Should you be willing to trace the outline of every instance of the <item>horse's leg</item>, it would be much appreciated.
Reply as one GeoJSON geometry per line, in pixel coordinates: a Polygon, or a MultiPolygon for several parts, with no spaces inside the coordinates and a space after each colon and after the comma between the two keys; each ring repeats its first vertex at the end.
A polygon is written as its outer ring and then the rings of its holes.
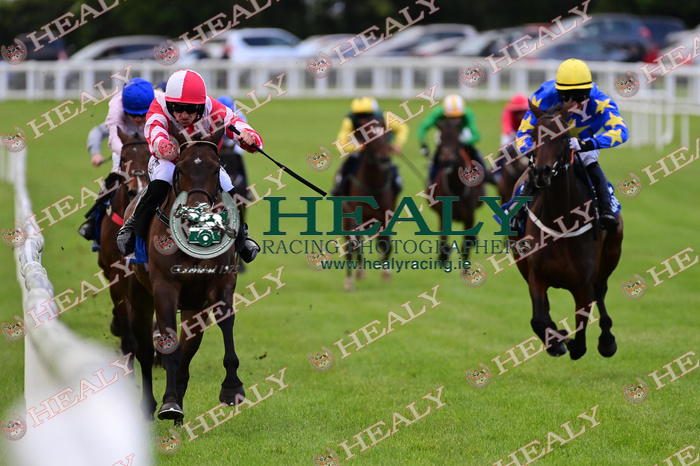
{"type": "Polygon", "coordinates": [[[153,394],[152,381],[152,370],[154,358],[154,352],[152,336],[153,299],[146,289],[142,287],[135,276],[126,278],[127,282],[125,287],[129,289],[129,298],[133,303],[132,307],[133,315],[132,331],[136,341],[136,349],[135,356],[141,365],[142,381],[142,392],[141,409],[146,420],[154,420],[153,414],[158,406],[153,394]]]}
{"type": "MultiPolygon", "coordinates": [[[[353,240],[348,236],[348,247],[346,257],[347,265],[346,278],[344,286],[344,291],[349,292],[353,291],[355,287],[354,283],[353,272],[352,264],[355,256],[355,250],[353,240]]],[[[358,268],[362,265],[359,261],[359,250],[358,253],[358,268]]],[[[360,275],[358,269],[358,278],[360,275]]]]}
{"type": "Polygon", "coordinates": [[[531,324],[532,328],[536,334],[545,345],[549,355],[554,356],[560,356],[566,353],[566,347],[564,342],[553,336],[552,331],[561,335],[550,316],[550,307],[547,293],[548,285],[538,278],[531,269],[528,281],[530,294],[533,307],[533,316],[531,320],[531,324]]]}
{"type": "MultiPolygon", "coordinates": [[[[382,247],[380,251],[382,255],[382,266],[384,262],[389,260],[392,248],[390,238],[389,236],[379,236],[377,242],[379,251],[379,244],[386,245],[386,247],[382,247]],[[382,244],[381,241],[386,241],[382,244]]],[[[382,268],[382,281],[391,281],[391,270],[382,268]]]]}
{"type": "MultiPolygon", "coordinates": [[[[116,324],[121,342],[121,349],[123,354],[135,353],[137,346],[137,342],[134,334],[132,330],[134,323],[133,311],[129,302],[125,297],[126,286],[124,277],[120,276],[117,281],[110,288],[110,293],[111,299],[114,304],[113,311],[114,318],[110,327],[114,335],[112,325],[116,324]]],[[[117,275],[116,269],[111,269],[108,276],[110,283],[114,280],[117,275]]],[[[134,364],[132,359],[129,364],[134,364]]]]}
{"type": "MultiPolygon", "coordinates": [[[[179,285],[164,279],[161,276],[159,280],[153,280],[154,301],[159,330],[163,338],[170,335],[177,330],[177,319],[176,315],[180,292],[179,285]]],[[[166,387],[163,397],[163,403],[158,413],[159,420],[172,419],[176,421],[180,420],[184,417],[184,413],[177,402],[178,398],[176,383],[176,373],[182,358],[182,349],[177,341],[177,346],[174,351],[161,351],[163,366],[166,372],[166,387]]]]}
{"type": "Polygon", "coordinates": [[[357,280],[363,280],[366,276],[366,271],[364,267],[363,268],[362,253],[361,244],[357,244],[363,241],[359,235],[355,237],[355,241],[357,241],[355,251],[354,257],[355,257],[358,265],[356,270],[356,276],[357,280]]]}
{"type": "MultiPolygon", "coordinates": [[[[197,313],[193,311],[181,311],[181,322],[187,322],[189,333],[185,332],[184,328],[181,328],[179,340],[182,351],[182,359],[176,373],[176,385],[178,397],[177,401],[184,412],[184,398],[187,388],[190,375],[189,368],[192,360],[199,348],[203,337],[203,330],[200,325],[196,325],[196,321],[192,317],[197,313]]],[[[176,426],[182,422],[175,420],[176,426]]]]}
{"type": "Polygon", "coordinates": [[[608,289],[607,280],[618,264],[621,254],[621,246],[623,235],[623,230],[622,217],[618,216],[619,223],[616,235],[607,235],[602,248],[598,278],[594,290],[597,306],[600,311],[600,320],[601,334],[599,338],[598,349],[599,353],[605,357],[611,357],[616,353],[617,345],[614,337],[610,330],[613,324],[606,307],[604,300],[608,289]]]}
{"type": "Polygon", "coordinates": [[[575,322],[576,326],[573,330],[575,333],[575,337],[566,341],[567,347],[570,353],[571,359],[576,360],[582,357],[586,352],[586,329],[589,318],[588,314],[591,310],[594,299],[594,293],[592,287],[588,284],[582,284],[576,289],[572,291],[576,305],[576,318],[575,322]]]}
{"type": "Polygon", "coordinates": [[[238,377],[237,372],[239,365],[239,359],[235,351],[234,343],[233,330],[235,319],[235,315],[233,312],[231,302],[224,300],[225,304],[223,305],[222,313],[218,314],[219,318],[222,316],[228,316],[219,320],[218,323],[223,335],[225,353],[223,363],[226,373],[219,396],[220,402],[230,405],[236,405],[242,402],[245,397],[245,392],[242,381],[238,377]]]}

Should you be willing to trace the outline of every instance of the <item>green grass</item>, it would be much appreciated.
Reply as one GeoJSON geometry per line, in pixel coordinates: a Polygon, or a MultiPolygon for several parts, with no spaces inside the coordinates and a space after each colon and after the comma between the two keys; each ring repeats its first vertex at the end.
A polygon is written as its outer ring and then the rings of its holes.
{"type": "MultiPolygon", "coordinates": [[[[263,379],[286,367],[286,388],[217,428],[190,442],[185,440],[179,452],[170,458],[155,452],[158,465],[217,464],[273,465],[312,464],[313,456],[332,448],[345,459],[340,443],[381,420],[390,425],[394,411],[410,417],[406,406],[414,401],[420,413],[434,404],[420,398],[442,385],[445,406],[367,450],[352,459],[355,464],[491,464],[536,439],[546,445],[548,431],[566,436],[560,425],[570,420],[574,431],[591,424],[575,417],[597,405],[599,425],[540,459],[538,464],[626,465],[653,464],[698,441],[699,421],[700,371],[694,371],[656,392],[649,374],[690,350],[698,352],[698,267],[693,267],[655,287],[647,270],[689,246],[697,251],[700,222],[692,195],[696,192],[697,164],[693,164],[651,186],[641,170],[680,146],[678,139],[659,153],[650,147],[635,149],[628,145],[603,152],[601,160],[610,181],[627,178],[630,171],[641,177],[645,187],[636,199],[621,199],[625,224],[622,260],[611,278],[607,302],[620,350],[611,360],[597,354],[598,324],[588,328],[588,353],[578,361],[537,356],[499,376],[493,359],[531,336],[531,306],[526,284],[513,266],[496,275],[483,252],[471,258],[485,265],[489,276],[482,288],[465,287],[458,272],[402,271],[388,285],[372,270],[350,295],[342,291],[344,271],[312,271],[303,255],[263,254],[239,277],[238,292],[252,299],[245,287],[254,281],[260,292],[273,283],[261,277],[283,266],[282,279],[286,285],[238,313],[235,328],[236,346],[241,362],[239,374],[246,387],[258,383],[262,394],[275,385],[263,379]],[[343,360],[334,343],[376,319],[379,332],[385,326],[388,310],[405,315],[401,305],[410,299],[413,309],[428,302],[416,296],[436,285],[441,304],[343,360]],[[644,404],[632,405],[623,398],[622,385],[634,383],[641,376],[653,388],[644,404]],[[336,365],[326,374],[310,368],[306,355],[320,351],[323,345],[333,350],[336,365]],[[481,361],[493,371],[490,386],[477,391],[467,384],[464,371],[476,369],[481,361]],[[635,273],[643,276],[649,288],[641,301],[624,298],[619,283],[632,280],[635,273]]],[[[263,135],[267,152],[326,190],[340,164],[336,156],[329,171],[317,173],[308,168],[304,156],[330,146],[349,104],[346,100],[275,100],[250,115],[250,123],[263,135]]],[[[91,181],[108,171],[91,167],[84,140],[90,128],[105,118],[105,103],[29,143],[29,188],[35,213],[68,195],[78,198],[81,186],[95,187],[91,181]]],[[[77,286],[98,271],[96,256],[76,233],[84,209],[43,231],[47,245],[42,258],[57,293],[77,286]]],[[[185,402],[186,421],[216,406],[222,377],[222,334],[212,327],[192,365],[192,377],[185,402]]],[[[105,292],[66,312],[61,319],[78,333],[117,351],[119,341],[108,332],[112,304],[105,292]]],[[[284,174],[285,188],[279,191],[265,178],[277,168],[260,155],[245,155],[250,179],[262,195],[270,187],[272,196],[286,196],[283,212],[300,212],[304,204],[299,198],[316,194],[284,174]]],[[[0,406],[4,413],[22,393],[23,345],[0,339],[4,362],[0,406]]],[[[22,310],[11,249],[0,246],[0,321],[8,322],[22,310]]],[[[285,237],[264,236],[270,225],[268,201],[250,207],[247,221],[256,240],[303,239],[304,220],[282,219],[285,237]]],[[[482,132],[481,151],[487,154],[498,147],[502,103],[470,102],[482,132]]],[[[0,118],[0,129],[22,126],[57,104],[53,102],[4,102],[0,118]]],[[[550,290],[552,317],[556,321],[573,316],[573,301],[568,292],[550,290]]],[[[0,224],[10,226],[13,219],[12,188],[1,184],[0,224]]],[[[405,196],[417,194],[424,186],[399,157],[405,196]]],[[[412,132],[405,156],[425,170],[415,137],[419,117],[409,123],[412,132]]],[[[490,211],[484,205],[477,215],[485,224],[479,239],[497,239],[490,211]]],[[[322,232],[331,230],[330,202],[319,202],[318,224],[322,232]]],[[[160,401],[164,388],[164,372],[155,371],[155,397],[160,401]]],[[[152,435],[166,435],[170,423],[158,421],[152,424],[152,435]]],[[[401,114],[398,100],[382,100],[382,108],[401,114]]],[[[411,239],[412,224],[399,226],[399,239],[411,239]]],[[[438,222],[432,210],[424,215],[433,228],[438,222]]],[[[691,120],[691,134],[699,134],[700,120],[691,120]]],[[[415,113],[422,101],[409,104],[415,113]]]]}

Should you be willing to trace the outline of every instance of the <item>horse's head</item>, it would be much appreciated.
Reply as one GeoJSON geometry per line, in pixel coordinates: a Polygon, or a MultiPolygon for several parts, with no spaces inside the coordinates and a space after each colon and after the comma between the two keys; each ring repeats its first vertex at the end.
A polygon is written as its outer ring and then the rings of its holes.
{"type": "Polygon", "coordinates": [[[182,191],[189,192],[188,205],[195,205],[200,201],[212,206],[216,203],[216,199],[220,190],[219,179],[220,166],[218,152],[218,143],[223,135],[224,127],[216,132],[202,139],[186,141],[182,134],[177,134],[176,138],[180,144],[180,154],[173,178],[173,185],[176,197],[182,191]]]}
{"type": "Polygon", "coordinates": [[[529,101],[531,111],[537,119],[532,132],[533,145],[529,154],[530,164],[530,171],[529,175],[535,186],[540,189],[549,187],[554,176],[566,170],[573,161],[573,151],[569,149],[570,136],[565,122],[568,118],[570,109],[577,104],[572,99],[562,107],[553,109],[546,113],[541,110],[529,101]]]}
{"type": "Polygon", "coordinates": [[[436,124],[440,130],[440,143],[438,151],[439,155],[439,161],[444,165],[459,162],[460,160],[460,151],[461,145],[459,141],[459,137],[462,120],[462,117],[449,117],[441,120],[436,124]]]}
{"type": "Polygon", "coordinates": [[[382,166],[390,164],[391,151],[385,128],[381,122],[372,116],[362,117],[357,118],[357,128],[363,127],[362,131],[359,131],[358,140],[362,143],[366,141],[361,151],[362,156],[366,157],[370,163],[382,166]]]}
{"type": "Polygon", "coordinates": [[[148,163],[151,155],[149,149],[147,141],[136,134],[129,136],[120,129],[118,129],[118,135],[123,144],[121,152],[120,163],[120,171],[126,180],[127,192],[129,199],[132,199],[147,186],[150,180],[148,174],[148,163]]]}

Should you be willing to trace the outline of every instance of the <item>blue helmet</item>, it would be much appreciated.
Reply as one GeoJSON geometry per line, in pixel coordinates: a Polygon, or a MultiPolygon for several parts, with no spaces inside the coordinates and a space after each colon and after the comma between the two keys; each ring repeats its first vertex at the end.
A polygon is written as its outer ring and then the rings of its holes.
{"type": "Polygon", "coordinates": [[[122,98],[123,109],[126,113],[135,114],[143,114],[147,113],[154,98],[154,89],[150,82],[142,78],[133,78],[124,88],[122,98]]]}
{"type": "Polygon", "coordinates": [[[238,111],[238,109],[234,103],[233,99],[230,96],[224,95],[221,96],[217,98],[217,100],[229,108],[240,118],[244,121],[247,121],[247,119],[243,113],[238,111]]]}

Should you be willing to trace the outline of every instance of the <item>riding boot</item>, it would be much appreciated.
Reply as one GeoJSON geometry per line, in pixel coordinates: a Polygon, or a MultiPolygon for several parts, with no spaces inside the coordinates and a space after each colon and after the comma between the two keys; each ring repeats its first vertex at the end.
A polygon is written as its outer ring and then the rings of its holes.
{"type": "Polygon", "coordinates": [[[136,243],[136,228],[141,225],[144,220],[148,220],[168,193],[170,186],[168,182],[161,180],[153,180],[139,200],[132,215],[124,224],[117,234],[117,242],[119,249],[124,256],[128,255],[134,252],[136,243]]]}
{"type": "MultiPolygon", "coordinates": [[[[260,250],[260,247],[257,242],[250,238],[247,225],[241,218],[242,225],[238,231],[242,234],[243,241],[236,241],[236,251],[241,259],[246,263],[249,263],[253,261],[260,250]]],[[[235,187],[227,192],[233,198],[237,192],[235,187]]]]}
{"type": "MultiPolygon", "coordinates": [[[[521,208],[514,216],[511,220],[511,228],[518,230],[524,230],[526,218],[526,208],[521,208]]],[[[534,188],[534,184],[528,176],[523,183],[521,191],[518,195],[518,197],[523,197],[532,196],[535,190],[534,188]]]]}
{"type": "Polygon", "coordinates": [[[95,203],[85,215],[87,220],[79,227],[78,231],[81,236],[88,240],[95,240],[96,220],[96,214],[98,209],[103,210],[108,198],[106,194],[111,193],[112,188],[116,182],[123,179],[121,175],[112,171],[107,177],[95,201],[95,203]]]}
{"type": "Polygon", "coordinates": [[[613,212],[611,198],[608,188],[608,182],[598,162],[595,162],[585,167],[593,185],[598,199],[599,213],[601,228],[613,232],[617,231],[618,222],[617,218],[613,212]]]}

